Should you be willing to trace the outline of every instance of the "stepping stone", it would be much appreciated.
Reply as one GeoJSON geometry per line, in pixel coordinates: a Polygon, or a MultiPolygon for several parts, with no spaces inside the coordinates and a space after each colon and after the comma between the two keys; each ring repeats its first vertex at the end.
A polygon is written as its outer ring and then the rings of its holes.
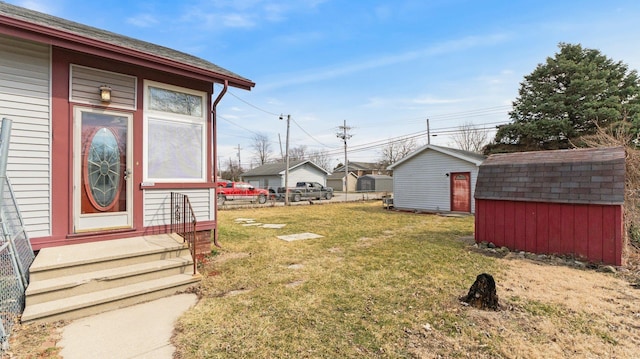
{"type": "Polygon", "coordinates": [[[277,236],[277,238],[287,241],[292,241],[309,239],[322,238],[323,236],[317,234],[311,233],[298,233],[300,234],[285,235],[281,236],[277,236]]]}
{"type": "Polygon", "coordinates": [[[282,228],[286,226],[286,224],[265,224],[261,227],[265,228],[278,229],[282,228]]]}

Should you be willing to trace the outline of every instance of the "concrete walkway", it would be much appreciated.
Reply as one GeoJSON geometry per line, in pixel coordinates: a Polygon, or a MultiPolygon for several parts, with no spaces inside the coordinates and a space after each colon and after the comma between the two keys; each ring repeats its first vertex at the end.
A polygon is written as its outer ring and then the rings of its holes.
{"type": "Polygon", "coordinates": [[[113,359],[140,359],[144,358],[163,359],[172,359],[175,348],[170,342],[176,319],[196,303],[198,297],[194,294],[179,294],[172,296],[75,320],[62,329],[62,338],[57,345],[62,348],[60,355],[65,359],[84,359],[89,358],[100,359],[104,358],[113,359]]]}

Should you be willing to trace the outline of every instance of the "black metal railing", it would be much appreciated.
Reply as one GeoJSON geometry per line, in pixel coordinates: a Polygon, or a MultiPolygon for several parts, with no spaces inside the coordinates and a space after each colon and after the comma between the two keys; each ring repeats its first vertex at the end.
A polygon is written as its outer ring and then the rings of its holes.
{"type": "Polygon", "coordinates": [[[196,250],[197,240],[196,231],[197,223],[195,215],[188,196],[180,193],[171,192],[171,231],[183,237],[183,241],[187,243],[193,260],[193,274],[197,274],[197,261],[196,250]]]}

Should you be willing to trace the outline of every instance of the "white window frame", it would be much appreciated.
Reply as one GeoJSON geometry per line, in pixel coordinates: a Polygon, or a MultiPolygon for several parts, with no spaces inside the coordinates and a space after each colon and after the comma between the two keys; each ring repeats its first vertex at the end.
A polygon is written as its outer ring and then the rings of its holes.
{"type": "Polygon", "coordinates": [[[143,119],[143,181],[154,183],[203,183],[207,181],[207,149],[208,145],[207,140],[207,96],[205,92],[190,89],[166,84],[148,80],[144,80],[143,119]],[[201,162],[200,164],[201,174],[199,178],[190,177],[154,178],[149,175],[149,141],[154,140],[149,138],[149,122],[154,120],[170,122],[177,124],[201,126],[201,162]],[[202,107],[201,116],[194,116],[160,111],[149,109],[149,87],[154,87],[188,94],[201,97],[202,99],[202,107]]]}

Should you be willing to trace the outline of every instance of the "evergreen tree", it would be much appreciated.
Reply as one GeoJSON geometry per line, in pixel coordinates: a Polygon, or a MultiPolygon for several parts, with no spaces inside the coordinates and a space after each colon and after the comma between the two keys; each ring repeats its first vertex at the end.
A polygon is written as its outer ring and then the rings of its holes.
{"type": "Polygon", "coordinates": [[[608,58],[597,50],[583,49],[581,45],[576,45],[561,43],[559,52],[552,58],[547,58],[546,63],[538,65],[532,73],[524,78],[519,90],[519,96],[513,103],[513,109],[509,114],[513,122],[499,127],[493,143],[485,147],[485,153],[508,152],[568,148],[582,136],[595,133],[598,127],[606,127],[614,123],[625,120],[631,123],[631,131],[637,132],[640,127],[640,82],[636,70],[629,71],[627,65],[608,58]]]}

